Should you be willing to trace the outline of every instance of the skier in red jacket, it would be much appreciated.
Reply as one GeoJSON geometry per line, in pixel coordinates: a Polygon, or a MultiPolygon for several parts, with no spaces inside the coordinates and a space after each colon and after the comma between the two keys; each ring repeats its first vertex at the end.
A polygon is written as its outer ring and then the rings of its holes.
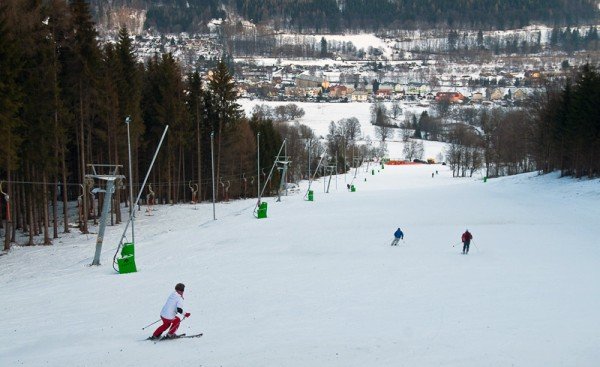
{"type": "Polygon", "coordinates": [[[473,238],[472,234],[467,229],[462,235],[461,239],[463,243],[463,249],[462,253],[464,254],[468,254],[470,243],[470,242],[473,238]]]}

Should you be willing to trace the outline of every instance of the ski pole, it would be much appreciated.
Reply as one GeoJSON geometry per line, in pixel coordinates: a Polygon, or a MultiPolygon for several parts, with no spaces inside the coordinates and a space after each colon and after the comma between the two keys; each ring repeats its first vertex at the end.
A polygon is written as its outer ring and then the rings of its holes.
{"type": "Polygon", "coordinates": [[[160,319],[142,328],[142,330],[144,330],[149,327],[159,322],[160,321],[162,320],[160,319]]]}

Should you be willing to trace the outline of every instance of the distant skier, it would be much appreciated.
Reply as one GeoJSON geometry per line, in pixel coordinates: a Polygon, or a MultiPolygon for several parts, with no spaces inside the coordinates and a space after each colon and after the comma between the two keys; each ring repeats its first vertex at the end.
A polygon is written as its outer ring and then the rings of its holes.
{"type": "Polygon", "coordinates": [[[399,228],[395,231],[394,235],[394,239],[391,244],[391,246],[397,246],[398,243],[400,239],[403,239],[404,234],[400,228],[399,228]]]}
{"type": "Polygon", "coordinates": [[[168,329],[169,330],[165,338],[175,338],[179,337],[175,334],[180,324],[181,320],[177,315],[177,313],[184,315],[185,318],[190,317],[191,314],[188,312],[184,314],[183,309],[183,296],[185,285],[179,282],[175,287],[175,291],[168,298],[160,313],[163,324],[157,328],[149,339],[154,340],[160,338],[162,333],[168,329]]]}
{"type": "Polygon", "coordinates": [[[464,254],[468,254],[470,243],[470,242],[473,238],[472,234],[467,230],[462,234],[462,238],[461,239],[463,243],[463,249],[462,253],[464,254]]]}

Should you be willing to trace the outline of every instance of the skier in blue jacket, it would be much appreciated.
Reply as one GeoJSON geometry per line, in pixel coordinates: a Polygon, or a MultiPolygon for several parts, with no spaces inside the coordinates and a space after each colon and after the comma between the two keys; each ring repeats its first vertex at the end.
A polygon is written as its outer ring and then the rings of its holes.
{"type": "Polygon", "coordinates": [[[391,244],[391,246],[397,246],[400,239],[403,239],[404,235],[401,229],[399,228],[395,231],[394,235],[394,239],[391,244]]]}

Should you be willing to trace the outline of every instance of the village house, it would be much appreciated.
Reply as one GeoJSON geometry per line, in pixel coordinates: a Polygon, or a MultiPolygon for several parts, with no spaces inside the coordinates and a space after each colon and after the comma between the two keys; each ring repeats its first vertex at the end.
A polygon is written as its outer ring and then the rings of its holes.
{"type": "Polygon", "coordinates": [[[516,89],[513,93],[512,91],[512,99],[515,101],[522,101],[526,99],[527,98],[527,94],[524,90],[520,89],[516,89]]]}
{"type": "Polygon", "coordinates": [[[492,101],[498,101],[502,99],[503,99],[504,95],[503,91],[499,88],[495,88],[490,94],[489,99],[492,101]]]}
{"type": "Polygon", "coordinates": [[[408,95],[421,96],[426,94],[431,91],[429,86],[425,83],[414,82],[410,82],[407,84],[406,93],[408,95]]]}
{"type": "Polygon", "coordinates": [[[394,92],[390,89],[380,89],[375,93],[375,97],[378,99],[390,99],[393,93],[394,92]]]}
{"type": "Polygon", "coordinates": [[[352,93],[346,86],[342,85],[335,85],[329,87],[329,96],[333,98],[342,98],[347,96],[347,95],[352,93]]]}
{"type": "Polygon", "coordinates": [[[295,77],[295,83],[297,87],[305,88],[309,88],[320,87],[322,86],[325,79],[322,77],[313,76],[306,74],[300,74],[295,77]]]}
{"type": "Polygon", "coordinates": [[[447,101],[450,103],[462,103],[462,101],[466,98],[459,92],[437,92],[435,98],[435,102],[447,101]]]}
{"type": "Polygon", "coordinates": [[[359,90],[355,91],[351,94],[351,100],[354,102],[366,102],[368,99],[368,93],[364,91],[357,91],[359,90]]]}
{"type": "Polygon", "coordinates": [[[484,97],[483,93],[481,92],[474,92],[471,96],[471,101],[474,103],[480,103],[483,101],[484,97]]]}

